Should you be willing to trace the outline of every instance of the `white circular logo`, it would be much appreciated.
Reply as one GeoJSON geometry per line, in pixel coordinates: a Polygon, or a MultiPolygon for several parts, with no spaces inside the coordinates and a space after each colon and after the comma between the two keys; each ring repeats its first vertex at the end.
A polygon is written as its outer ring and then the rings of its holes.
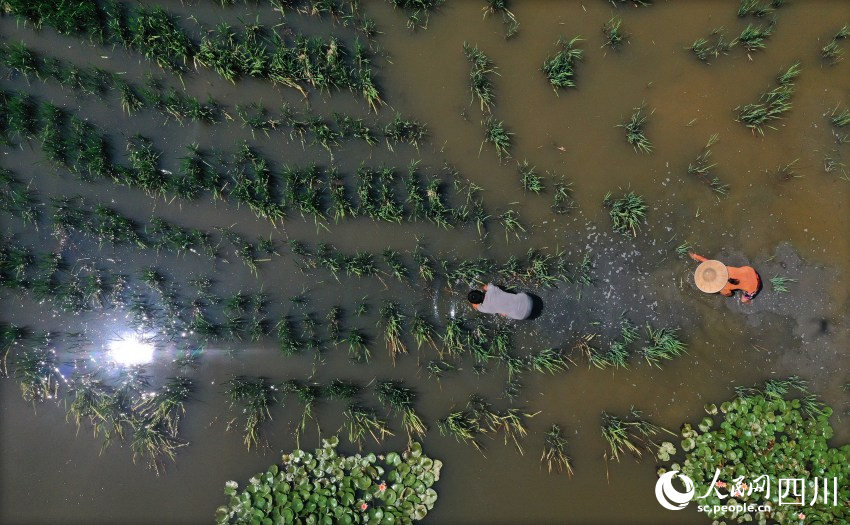
{"type": "Polygon", "coordinates": [[[683,482],[686,492],[680,492],[672,486],[673,479],[679,471],[675,470],[664,473],[657,481],[655,489],[656,498],[661,505],[667,509],[672,510],[681,510],[690,502],[695,493],[693,481],[687,476],[683,474],[677,475],[683,482]]]}

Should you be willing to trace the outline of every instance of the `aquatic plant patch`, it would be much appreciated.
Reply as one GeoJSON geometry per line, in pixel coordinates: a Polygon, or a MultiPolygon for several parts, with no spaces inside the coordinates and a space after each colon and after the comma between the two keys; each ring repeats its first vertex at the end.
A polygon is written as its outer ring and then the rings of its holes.
{"type": "Polygon", "coordinates": [[[339,439],[333,436],[322,441],[322,447],[312,453],[298,449],[283,455],[281,465],[273,465],[250,479],[245,489],[240,491],[236,481],[227,481],[224,493],[230,499],[227,504],[215,510],[216,523],[222,525],[232,523],[313,523],[325,525],[336,524],[396,523],[407,524],[424,519],[437,501],[437,493],[433,487],[440,478],[442,462],[424,455],[420,444],[413,441],[403,453],[390,452],[385,455],[367,454],[341,455],[337,450],[339,439]]]}

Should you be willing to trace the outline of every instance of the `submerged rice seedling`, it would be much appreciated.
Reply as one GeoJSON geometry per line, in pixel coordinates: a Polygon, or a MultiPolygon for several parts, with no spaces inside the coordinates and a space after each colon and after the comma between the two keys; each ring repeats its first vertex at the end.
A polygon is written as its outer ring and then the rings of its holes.
{"type": "Polygon", "coordinates": [[[557,95],[560,88],[576,87],[575,80],[575,64],[583,59],[583,50],[574,46],[583,39],[578,35],[568,42],[559,39],[555,46],[556,50],[555,54],[547,57],[544,62],[542,69],[557,95]]]}
{"type": "Polygon", "coordinates": [[[440,360],[432,360],[426,365],[426,369],[429,373],[429,378],[434,377],[439,382],[444,373],[451,371],[457,371],[458,367],[451,363],[440,360]]]}
{"type": "Polygon", "coordinates": [[[178,25],[177,20],[160,7],[149,8],[145,7],[140,7],[134,10],[134,15],[129,22],[129,30],[132,46],[141,52],[149,60],[155,61],[161,68],[178,73],[185,71],[185,64],[194,52],[194,46],[189,38],[178,25]]]}
{"type": "Polygon", "coordinates": [[[572,460],[566,453],[567,440],[562,435],[562,430],[559,425],[553,424],[547,432],[545,436],[544,447],[540,462],[546,464],[549,474],[555,468],[560,472],[566,472],[570,478],[573,476],[572,460]]]}
{"type": "Polygon", "coordinates": [[[624,43],[629,36],[621,30],[622,22],[622,18],[618,16],[614,15],[603,25],[602,31],[605,36],[605,41],[602,47],[608,46],[615,50],[619,50],[620,46],[624,43]]]}
{"type": "Polygon", "coordinates": [[[350,443],[357,443],[358,447],[362,447],[365,438],[368,433],[379,445],[384,438],[393,436],[394,434],[390,429],[386,420],[378,416],[373,409],[364,406],[356,403],[351,403],[343,413],[346,419],[342,427],[346,429],[350,443]]]}
{"type": "Polygon", "coordinates": [[[35,192],[31,190],[29,184],[25,185],[14,177],[11,171],[0,168],[0,209],[14,216],[18,217],[24,222],[37,227],[41,215],[39,203],[35,196],[35,192]]]}
{"type": "Polygon", "coordinates": [[[324,388],[324,396],[332,400],[345,400],[350,401],[360,393],[361,388],[358,384],[348,381],[335,379],[324,388]]]}
{"type": "Polygon", "coordinates": [[[436,331],[433,325],[423,316],[416,312],[412,317],[410,325],[410,331],[419,349],[426,343],[439,352],[439,351],[434,339],[436,331]]]}
{"type": "Polygon", "coordinates": [[[398,411],[402,417],[402,425],[408,433],[409,440],[413,440],[414,434],[420,438],[424,436],[427,430],[427,427],[413,408],[416,398],[416,393],[412,390],[403,386],[400,381],[379,381],[376,385],[376,395],[379,401],[392,411],[398,411]]]}
{"type": "Polygon", "coordinates": [[[544,190],[543,178],[537,174],[534,166],[530,166],[526,159],[522,163],[518,163],[518,169],[520,176],[522,186],[524,190],[539,194],[544,190]]]}
{"type": "Polygon", "coordinates": [[[444,0],[387,0],[395,7],[405,10],[408,18],[407,23],[408,28],[412,30],[419,28],[426,29],[430,17],[431,11],[435,10],[444,3],[444,0]]]}
{"type": "Polygon", "coordinates": [[[490,15],[494,15],[497,13],[501,13],[506,29],[506,39],[509,39],[517,34],[519,27],[519,23],[513,13],[508,8],[508,0],[485,0],[487,5],[483,8],[485,18],[490,15]]]}
{"type": "Polygon", "coordinates": [[[15,71],[24,76],[28,82],[31,75],[37,77],[39,76],[39,57],[22,42],[12,42],[14,43],[0,45],[0,61],[7,67],[15,71]]]}
{"type": "Polygon", "coordinates": [[[687,351],[687,345],[676,336],[678,329],[666,328],[655,330],[648,324],[646,328],[647,336],[646,346],[642,348],[641,353],[649,364],[661,368],[661,360],[670,360],[681,355],[687,351]]]}
{"type": "Polygon", "coordinates": [[[506,242],[508,241],[509,234],[512,233],[520,240],[520,232],[526,233],[525,229],[519,221],[518,213],[512,209],[505,212],[499,216],[499,220],[505,230],[506,242]]]}
{"type": "Polygon", "coordinates": [[[788,293],[790,290],[786,286],[787,283],[797,282],[797,279],[788,278],[780,276],[774,276],[770,281],[773,291],[780,293],[788,293]]]}
{"type": "Polygon", "coordinates": [[[490,112],[495,102],[495,96],[493,90],[492,82],[489,75],[496,72],[491,60],[481,51],[477,47],[471,47],[464,41],[463,48],[464,54],[470,63],[470,88],[473,98],[477,97],[480,103],[480,107],[482,111],[490,112]]]}
{"type": "Polygon", "coordinates": [[[628,143],[632,145],[636,152],[651,153],[653,149],[653,145],[646,136],[644,132],[644,127],[648,119],[654,112],[654,110],[648,115],[642,114],[646,106],[642,105],[633,109],[634,111],[629,120],[617,125],[617,127],[623,127],[626,131],[626,136],[628,143]]]}
{"type": "Polygon", "coordinates": [[[174,461],[177,448],[189,445],[173,435],[163,422],[146,419],[132,422],[135,428],[130,445],[133,452],[133,461],[140,457],[145,459],[148,468],[159,474],[161,458],[165,456],[174,461]]]}
{"type": "Polygon", "coordinates": [[[568,362],[572,362],[560,350],[553,348],[547,348],[539,351],[528,356],[528,369],[543,373],[547,372],[553,374],[568,370],[569,366],[568,362]]]}
{"type": "Polygon", "coordinates": [[[468,334],[464,327],[461,319],[456,317],[450,317],[447,321],[444,333],[441,337],[444,349],[450,357],[460,357],[465,351],[467,346],[468,334]]]}
{"type": "Polygon", "coordinates": [[[367,346],[367,340],[365,335],[357,329],[351,329],[348,333],[346,339],[348,346],[349,356],[352,361],[357,362],[368,362],[371,356],[371,354],[367,346]]]}
{"type": "MultiPolygon", "coordinates": [[[[273,388],[264,377],[251,379],[243,376],[235,376],[224,383],[225,387],[225,395],[229,399],[231,408],[238,403],[243,406],[242,412],[246,416],[243,430],[244,442],[249,450],[254,446],[259,446],[260,427],[267,419],[271,419],[269,405],[278,401],[273,388]]],[[[236,417],[227,424],[228,431],[236,419],[236,417]]]]}
{"type": "Polygon", "coordinates": [[[780,166],[776,168],[773,173],[774,177],[781,182],[785,182],[789,181],[794,178],[802,178],[802,175],[799,175],[795,170],[795,166],[799,159],[798,158],[788,163],[780,166]]]}
{"type": "Polygon", "coordinates": [[[839,41],[850,37],[850,25],[844,25],[833,37],[830,42],[821,49],[822,58],[829,60],[833,65],[843,60],[844,55],[844,51],[839,44],[839,41]]]}
{"type": "Polygon", "coordinates": [[[333,117],[338,129],[341,138],[356,138],[362,140],[370,146],[375,145],[378,141],[372,129],[365,123],[363,119],[356,118],[348,115],[338,113],[334,113],[333,117]]]}
{"type": "Polygon", "coordinates": [[[793,80],[800,74],[800,63],[795,63],[777,77],[778,86],[772,90],[761,93],[760,102],[748,104],[734,108],[738,113],[738,121],[743,123],[748,127],[764,135],[763,127],[775,128],[767,123],[780,118],[784,113],[790,110],[792,106],[790,101],[795,91],[793,80]]]}
{"type": "Polygon", "coordinates": [[[554,189],[552,211],[558,214],[565,214],[567,213],[576,206],[575,202],[572,197],[573,190],[571,182],[565,182],[564,177],[561,176],[560,180],[553,185],[554,189]]]}
{"type": "Polygon", "coordinates": [[[59,380],[59,371],[57,367],[55,351],[44,347],[34,347],[20,350],[13,355],[12,363],[14,370],[14,377],[18,381],[24,401],[31,401],[35,407],[35,402],[42,402],[49,399],[53,399],[58,396],[59,380]]]}
{"type": "Polygon", "coordinates": [[[603,205],[610,209],[609,214],[611,218],[614,231],[626,235],[630,232],[636,237],[641,224],[645,220],[646,214],[647,206],[643,198],[633,192],[629,192],[619,199],[613,200],[610,191],[603,200],[603,205]]]}
{"type": "Polygon", "coordinates": [[[602,412],[602,434],[609,446],[611,452],[605,452],[604,456],[606,461],[609,457],[619,462],[621,453],[630,452],[638,461],[645,450],[654,454],[660,446],[652,438],[662,432],[675,436],[673,432],[643,419],[641,412],[632,407],[629,416],[623,418],[602,412]]]}
{"type": "Polygon", "coordinates": [[[390,248],[386,248],[383,252],[384,261],[390,269],[390,274],[401,282],[406,282],[409,277],[409,273],[406,267],[401,260],[400,254],[396,251],[390,248]]]}
{"type": "Polygon", "coordinates": [[[393,144],[406,143],[412,145],[418,150],[420,142],[424,140],[427,136],[427,126],[415,120],[403,120],[400,113],[396,113],[393,121],[385,126],[384,131],[388,148],[393,151],[393,144]]]}

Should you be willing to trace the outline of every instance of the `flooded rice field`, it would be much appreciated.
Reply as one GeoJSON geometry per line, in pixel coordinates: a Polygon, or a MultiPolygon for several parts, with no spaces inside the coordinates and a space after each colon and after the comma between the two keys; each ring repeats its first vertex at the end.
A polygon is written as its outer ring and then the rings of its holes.
{"type": "MultiPolygon", "coordinates": [[[[511,2],[509,14],[486,12],[487,1],[448,0],[426,16],[385,1],[282,2],[144,1],[124,9],[164,8],[195,45],[233,28],[244,43],[257,34],[271,54],[274,33],[294,47],[302,34],[333,44],[295,52],[307,73],[273,76],[274,62],[261,60],[231,81],[214,45],[184,63],[178,53],[159,65],[135,45],[122,46],[107,23],[115,3],[97,2],[106,37],[44,19],[42,26],[12,15],[20,2],[0,2],[2,126],[3,350],[0,523],[206,523],[214,521],[227,479],[244,483],[295,448],[317,449],[323,438],[339,434],[344,453],[403,451],[410,441],[401,417],[372,394],[379,381],[396,380],[416,392],[415,408],[428,430],[412,436],[444,466],[425,523],[710,523],[694,506],[674,513],[657,504],[654,489],[661,460],[648,448],[637,462],[626,452],[617,462],[600,429],[603,413],[625,417],[634,406],[645,420],[673,431],[704,418],[703,405],[733,398],[736,387],[797,375],[832,409],[833,447],[850,442],[850,278],[850,115],[850,60],[838,60],[850,39],[833,37],[850,19],[850,4],[842,1],[788,2],[760,16],[717,2],[511,2]],[[697,290],[687,250],[736,266],[753,265],[762,277],[763,289],[750,304],[697,290]],[[469,289],[489,282],[534,294],[539,308],[532,320],[514,321],[477,314],[466,299],[469,289]],[[358,403],[377,411],[395,435],[351,443],[345,401],[321,393],[337,379],[361,386],[358,403]],[[138,435],[154,409],[150,399],[176,376],[191,384],[161,449],[138,435]],[[465,442],[445,426],[446,415],[465,412],[471,394],[479,394],[500,414],[516,414],[521,422],[509,431],[479,428],[465,442]],[[241,404],[230,402],[235,378],[264,379],[273,398],[253,440],[241,404]],[[560,425],[574,475],[549,471],[540,458],[551,425],[560,425]],[[554,87],[540,68],[561,46],[582,51],[565,76],[575,87],[554,87]],[[94,385],[124,401],[111,423],[76,403],[94,385]],[[612,228],[612,202],[631,193],[645,202],[645,212],[618,232],[612,228]],[[482,70],[493,99],[489,111],[469,88],[472,65],[463,44],[485,54],[482,70]],[[643,339],[668,328],[687,350],[652,360],[643,339]],[[693,42],[737,39],[749,25],[770,29],[761,41],[714,47],[700,61],[693,42]],[[639,333],[623,362],[604,353],[621,335],[625,318],[639,333]],[[621,18],[620,45],[606,45],[605,25],[621,18]],[[744,106],[762,102],[778,116],[758,121],[744,106]],[[340,52],[343,73],[316,65],[340,52]],[[339,15],[320,12],[322,5],[339,6],[339,15]],[[458,328],[460,344],[443,334],[458,328]],[[368,95],[370,77],[380,97],[368,95]]],[[[652,440],[680,442],[660,432],[652,440]]]]}

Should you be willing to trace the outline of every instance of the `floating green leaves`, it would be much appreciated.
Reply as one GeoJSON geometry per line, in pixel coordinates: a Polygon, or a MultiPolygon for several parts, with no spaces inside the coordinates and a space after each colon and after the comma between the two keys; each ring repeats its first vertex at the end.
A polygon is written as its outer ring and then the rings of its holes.
{"type": "Polygon", "coordinates": [[[234,481],[227,481],[224,492],[230,501],[216,510],[216,524],[243,523],[312,523],[316,524],[393,523],[410,523],[423,519],[434,506],[438,494],[432,487],[440,478],[442,462],[424,455],[420,443],[412,442],[407,450],[401,454],[394,452],[379,456],[374,454],[346,456],[337,454],[339,439],[334,436],[324,440],[322,447],[311,453],[298,449],[282,456],[282,466],[275,465],[251,478],[245,490],[238,492],[238,484],[234,481]]]}

